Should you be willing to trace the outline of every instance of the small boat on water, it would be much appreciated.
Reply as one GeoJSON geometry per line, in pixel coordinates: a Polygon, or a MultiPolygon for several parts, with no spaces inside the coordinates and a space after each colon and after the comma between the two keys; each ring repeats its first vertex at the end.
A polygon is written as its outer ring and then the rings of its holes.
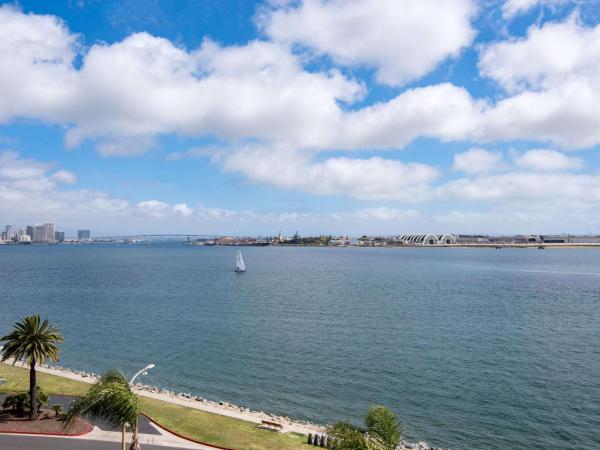
{"type": "Polygon", "coordinates": [[[245,272],[246,270],[245,264],[240,250],[239,252],[238,250],[236,260],[235,272],[242,273],[240,272],[245,272]]]}

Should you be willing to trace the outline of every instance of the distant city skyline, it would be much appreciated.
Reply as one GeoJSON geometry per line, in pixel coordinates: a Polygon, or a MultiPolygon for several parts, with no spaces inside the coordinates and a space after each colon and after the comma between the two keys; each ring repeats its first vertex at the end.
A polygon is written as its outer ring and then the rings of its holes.
{"type": "Polygon", "coordinates": [[[0,127],[0,222],[22,227],[37,223],[58,223],[67,237],[88,226],[98,235],[161,233],[188,233],[230,235],[320,234],[473,233],[504,234],[600,233],[600,50],[600,8],[597,2],[562,0],[340,0],[173,2],[138,1],[72,2],[0,1],[0,127]]]}

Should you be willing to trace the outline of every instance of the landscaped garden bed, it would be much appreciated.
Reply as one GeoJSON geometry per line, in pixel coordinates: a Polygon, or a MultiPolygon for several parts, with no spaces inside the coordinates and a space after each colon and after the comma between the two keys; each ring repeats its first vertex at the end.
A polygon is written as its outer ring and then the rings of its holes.
{"type": "Polygon", "coordinates": [[[30,418],[30,397],[28,392],[15,393],[3,396],[0,408],[0,433],[26,433],[49,434],[64,435],[73,436],[85,434],[92,430],[92,425],[83,419],[77,418],[71,423],[65,422],[65,415],[62,404],[53,405],[50,409],[48,405],[49,396],[37,385],[36,392],[37,404],[36,413],[33,419],[30,418]]]}
{"type": "Polygon", "coordinates": [[[30,420],[26,417],[18,417],[8,411],[0,410],[0,433],[31,433],[54,434],[74,436],[88,433],[93,429],[92,425],[83,419],[78,418],[71,424],[67,426],[57,417],[55,411],[42,409],[35,420],[30,420]]]}

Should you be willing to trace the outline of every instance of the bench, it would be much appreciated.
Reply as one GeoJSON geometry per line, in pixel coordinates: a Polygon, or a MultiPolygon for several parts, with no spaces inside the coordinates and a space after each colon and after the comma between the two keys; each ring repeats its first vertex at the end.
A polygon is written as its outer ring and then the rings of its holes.
{"type": "Polygon", "coordinates": [[[280,423],[267,420],[262,419],[264,420],[261,420],[261,426],[259,427],[266,429],[279,432],[283,431],[283,425],[280,423]]]}

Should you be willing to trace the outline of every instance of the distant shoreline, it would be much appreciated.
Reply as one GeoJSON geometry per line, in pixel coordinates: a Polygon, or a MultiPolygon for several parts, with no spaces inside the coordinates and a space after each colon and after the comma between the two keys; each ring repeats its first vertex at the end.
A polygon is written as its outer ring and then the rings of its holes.
{"type": "MultiPolygon", "coordinates": [[[[536,249],[540,249],[541,246],[543,249],[570,248],[600,248],[600,243],[582,243],[580,244],[574,243],[526,244],[468,244],[463,244],[428,245],[377,245],[373,246],[365,245],[351,245],[345,246],[327,245],[305,244],[279,244],[271,246],[273,247],[307,247],[330,248],[404,248],[408,249],[419,248],[492,248],[496,249],[507,248],[536,249]]],[[[241,247],[242,245],[236,246],[241,247]]]]}
{"type": "MultiPolygon", "coordinates": [[[[308,244],[287,244],[265,245],[237,244],[220,244],[207,246],[201,245],[189,245],[185,247],[245,247],[287,247],[296,248],[300,247],[321,248],[403,248],[407,249],[432,248],[444,248],[448,249],[455,248],[488,248],[499,249],[508,248],[531,249],[592,248],[600,248],[600,243],[538,243],[534,244],[504,243],[495,244],[491,243],[474,244],[466,243],[460,244],[452,244],[412,245],[330,245],[308,244]]],[[[37,243],[26,245],[21,245],[14,243],[4,243],[0,244],[0,248],[5,247],[24,247],[37,246],[60,245],[76,246],[81,245],[88,246],[94,244],[120,244],[117,242],[95,242],[82,244],[71,243],[59,244],[37,243]]]]}

